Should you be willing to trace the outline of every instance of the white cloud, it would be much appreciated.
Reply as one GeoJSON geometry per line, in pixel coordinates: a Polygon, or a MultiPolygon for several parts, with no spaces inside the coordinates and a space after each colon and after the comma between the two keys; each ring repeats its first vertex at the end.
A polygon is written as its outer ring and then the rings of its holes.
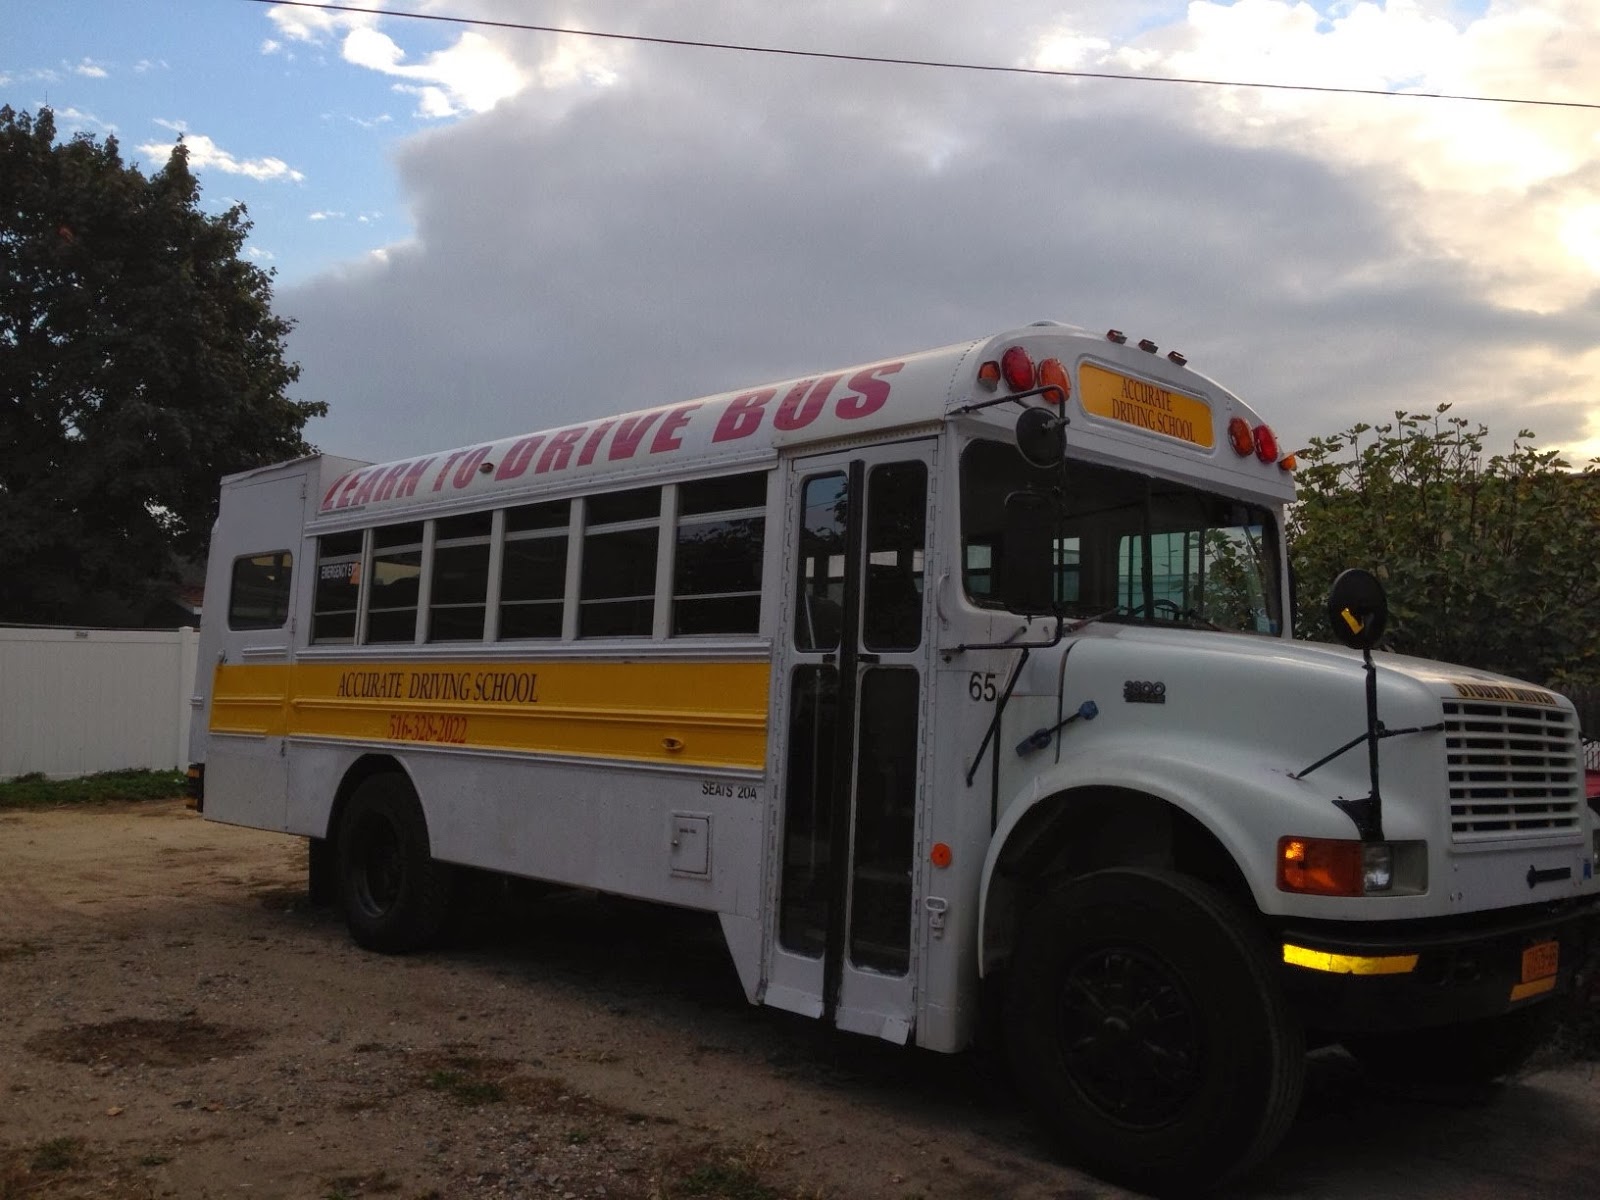
{"type": "Polygon", "coordinates": [[[418,95],[420,115],[439,118],[486,111],[522,90],[528,78],[513,58],[487,37],[472,31],[463,33],[453,45],[432,54],[420,62],[407,64],[405,51],[387,35],[372,27],[357,27],[347,33],[341,49],[346,62],[414,82],[396,85],[396,90],[418,95]]]}
{"type": "Polygon", "coordinates": [[[273,261],[276,257],[274,253],[254,245],[250,245],[246,248],[246,252],[249,257],[257,261],[273,261]]]}
{"type": "MultiPolygon", "coordinates": [[[[385,457],[572,420],[593,408],[581,366],[620,343],[652,370],[618,379],[603,403],[620,410],[965,338],[1040,317],[1117,326],[1177,348],[1267,412],[1287,444],[1441,398],[1502,434],[1526,419],[1549,445],[1600,445],[1592,382],[1600,376],[1600,151],[1593,115],[1427,101],[965,74],[599,42],[575,37],[481,35],[515,70],[470,97],[434,55],[415,62],[374,26],[339,32],[349,62],[389,77],[437,115],[481,114],[399,143],[397,160],[416,236],[280,293],[309,394],[343,397],[316,440],[333,451],[385,457]]],[[[1064,24],[1060,0],[1000,0],[984,8],[843,0],[742,8],[738,33],[670,0],[638,0],[601,27],[926,58],[1318,84],[1589,98],[1600,71],[1600,7],[1587,0],[1495,0],[1481,16],[1449,0],[1338,4],[1326,18],[1306,4],[1082,0],[1064,24]]]]}
{"type": "Polygon", "coordinates": [[[341,211],[319,210],[311,212],[308,216],[308,219],[314,222],[342,219],[346,214],[341,211]]]}
{"type": "Polygon", "coordinates": [[[85,57],[73,68],[73,72],[78,75],[90,78],[108,78],[107,69],[85,57]]]}
{"type": "MultiPolygon", "coordinates": [[[[329,10],[291,6],[276,5],[267,9],[267,15],[284,39],[313,44],[324,44],[331,38],[352,28],[375,24],[378,18],[365,13],[329,10]]],[[[349,6],[358,8],[363,6],[360,0],[347,0],[349,6]]],[[[375,6],[373,0],[369,0],[369,6],[375,6]]]]}
{"type": "Polygon", "coordinates": [[[66,133],[74,133],[91,128],[113,134],[117,132],[117,126],[102,120],[95,115],[72,106],[53,110],[58,129],[66,133]]]}
{"type": "MultiPolygon", "coordinates": [[[[180,133],[187,148],[191,170],[213,169],[225,174],[240,175],[259,181],[278,181],[302,182],[305,178],[302,172],[289,166],[284,160],[270,156],[251,159],[240,159],[220,147],[209,136],[185,132],[181,124],[157,119],[155,123],[180,133]]],[[[139,150],[153,160],[164,162],[172,153],[175,143],[150,142],[139,145],[139,150]]]]}
{"type": "Polygon", "coordinates": [[[275,39],[269,38],[263,40],[260,47],[260,52],[264,55],[271,55],[277,53],[282,49],[283,43],[275,39]]]}
{"type": "MultiPolygon", "coordinates": [[[[1580,300],[1600,284],[1600,256],[1590,254],[1592,213],[1600,202],[1593,114],[1470,102],[1361,98],[1236,89],[1194,89],[1177,112],[1208,133],[1263,148],[1290,147],[1343,169],[1374,169],[1388,177],[1386,202],[1394,222],[1421,245],[1468,265],[1502,305],[1547,313],[1580,300]]],[[[1600,76],[1600,7],[1583,0],[1541,0],[1493,5],[1482,17],[1458,26],[1415,0],[1356,3],[1326,22],[1309,5],[1278,0],[1245,0],[1229,5],[1198,0],[1187,8],[1186,20],[1155,32],[1139,47],[1138,69],[1154,74],[1363,88],[1558,99],[1593,97],[1590,81],[1600,76]]],[[[1104,56],[1105,64],[1127,68],[1134,56],[1122,49],[1104,56]]]]}

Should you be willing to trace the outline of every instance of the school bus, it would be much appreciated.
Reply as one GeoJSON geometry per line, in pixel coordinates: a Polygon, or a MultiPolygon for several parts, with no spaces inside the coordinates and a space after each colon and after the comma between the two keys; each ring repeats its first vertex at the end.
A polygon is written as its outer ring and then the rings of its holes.
{"type": "Polygon", "coordinates": [[[1520,1063],[1584,968],[1596,940],[1596,818],[1584,796],[1578,722],[1563,696],[1475,670],[1372,652],[1384,614],[1362,586],[1332,597],[1348,646],[1294,641],[1283,538],[1294,464],[1255,409],[1153,342],[1043,322],[962,344],[378,465],[321,455],[225,478],[209,561],[191,771],[205,818],[308,837],[313,892],[336,895],[356,942],[384,953],[427,947],[442,930],[461,867],[715,912],[747,998],[870,1036],[952,1053],[997,1027],[1025,1090],[1072,1157],[1109,1178],[1154,1189],[1214,1187],[1268,1154],[1296,1112],[1307,1045],[1341,1041],[1376,1072],[1449,1079],[1490,1078],[1520,1063]]]}

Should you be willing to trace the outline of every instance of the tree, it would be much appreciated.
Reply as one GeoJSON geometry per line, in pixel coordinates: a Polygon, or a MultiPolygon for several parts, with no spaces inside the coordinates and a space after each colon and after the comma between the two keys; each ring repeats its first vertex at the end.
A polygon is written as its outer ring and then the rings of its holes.
{"type": "Polygon", "coordinates": [[[1531,431],[1520,431],[1509,453],[1486,455],[1487,428],[1450,415],[1447,403],[1429,415],[1397,412],[1393,424],[1357,425],[1333,437],[1313,439],[1298,473],[1299,498],[1290,515],[1292,558],[1298,584],[1296,626],[1303,636],[1326,637],[1325,597],[1333,578],[1347,566],[1367,566],[1386,583],[1391,611],[1385,646],[1397,651],[1475,666],[1561,687],[1600,684],[1600,469],[1575,474],[1555,452],[1536,449],[1531,431]]]}
{"type": "Polygon", "coordinates": [[[300,368],[284,358],[283,341],[292,323],[273,314],[270,275],[240,257],[250,225],[240,204],[215,217],[204,213],[181,141],[163,168],[149,177],[122,162],[114,136],[99,144],[85,134],[57,144],[51,110],[31,116],[0,107],[0,564],[0,621],[121,625],[136,620],[173,578],[177,561],[201,557],[215,515],[219,476],[309,452],[301,434],[307,419],[326,414],[326,404],[287,399],[300,368]]]}

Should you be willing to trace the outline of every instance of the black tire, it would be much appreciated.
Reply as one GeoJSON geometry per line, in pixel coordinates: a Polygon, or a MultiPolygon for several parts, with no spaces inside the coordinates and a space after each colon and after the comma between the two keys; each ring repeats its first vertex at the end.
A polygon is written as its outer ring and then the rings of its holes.
{"type": "Polygon", "coordinates": [[[1073,1159],[1110,1181],[1161,1194],[1208,1191],[1246,1171],[1274,1148],[1292,1121],[1299,1104],[1305,1069],[1304,1036],[1286,1004],[1268,955],[1252,918],[1205,884],[1174,872],[1115,868],[1070,880],[1047,894],[1027,919],[1013,962],[1007,1000],[1007,1039],[1014,1075],[1073,1159]]]}
{"type": "Polygon", "coordinates": [[[1546,1002],[1533,1007],[1467,1023],[1394,1033],[1354,1035],[1342,1039],[1346,1049],[1376,1078],[1397,1082],[1416,1082],[1455,1085],[1483,1085],[1517,1072],[1554,1035],[1557,1022],[1557,1005],[1546,1002]]]}
{"type": "Polygon", "coordinates": [[[353,791],[342,818],[338,843],[340,900],[352,938],[364,948],[384,953],[403,953],[426,948],[436,941],[449,913],[453,876],[449,866],[432,859],[425,817],[413,788],[404,776],[389,774],[368,778],[353,791]]]}

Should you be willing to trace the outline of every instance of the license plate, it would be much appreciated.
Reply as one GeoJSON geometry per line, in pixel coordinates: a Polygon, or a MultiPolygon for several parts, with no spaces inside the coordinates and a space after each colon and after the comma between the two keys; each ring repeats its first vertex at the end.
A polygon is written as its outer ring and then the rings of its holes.
{"type": "Polygon", "coordinates": [[[1535,944],[1526,948],[1522,953],[1521,970],[1521,982],[1525,984],[1549,978],[1557,974],[1559,965],[1559,942],[1553,940],[1535,944]]]}

